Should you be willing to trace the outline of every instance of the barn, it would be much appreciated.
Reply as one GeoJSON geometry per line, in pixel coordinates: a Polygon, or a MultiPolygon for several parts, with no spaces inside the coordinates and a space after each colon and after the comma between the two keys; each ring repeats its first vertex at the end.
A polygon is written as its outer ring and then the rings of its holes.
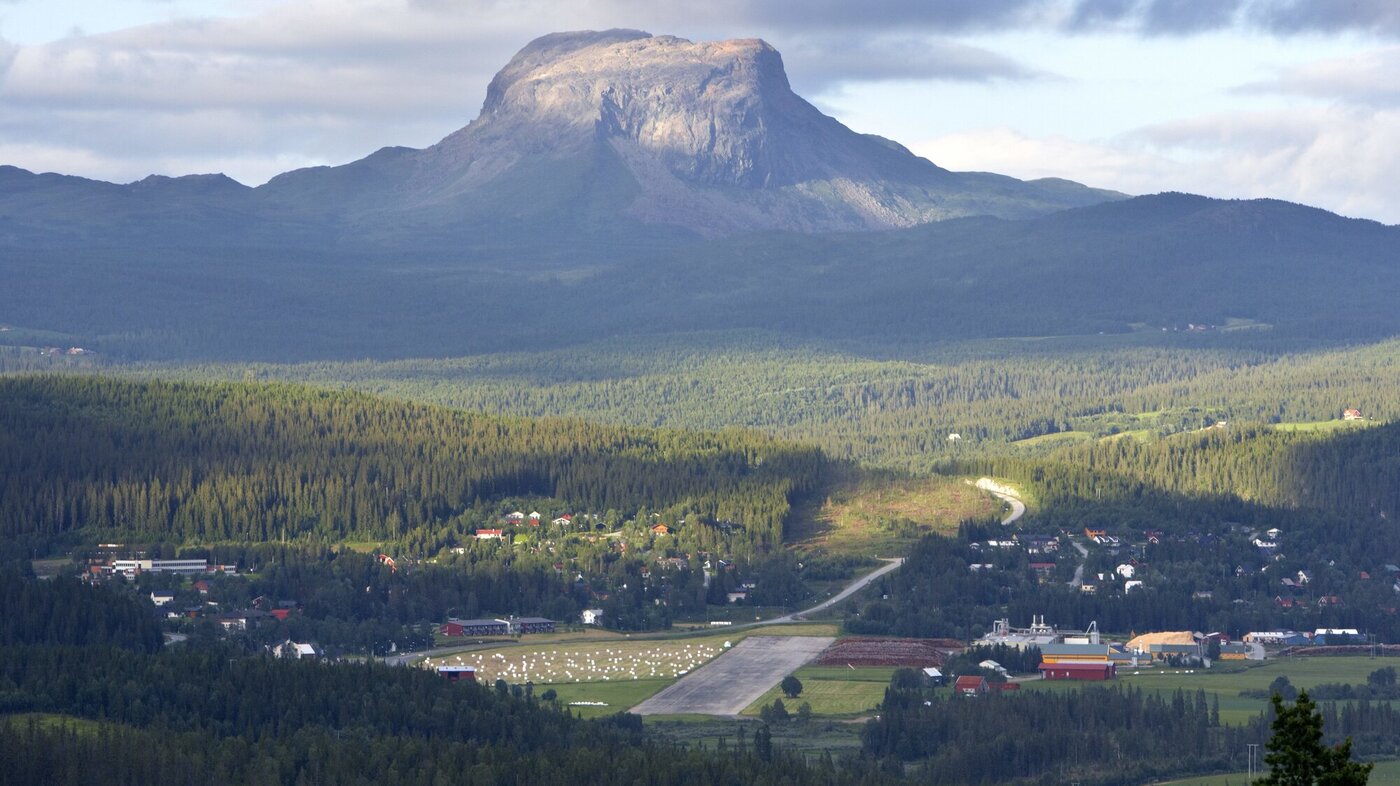
{"type": "Polygon", "coordinates": [[[439,666],[436,670],[438,675],[450,682],[465,681],[476,682],[476,671],[474,667],[468,666],[455,666],[439,666]]]}
{"type": "Polygon", "coordinates": [[[1045,680],[1064,680],[1105,681],[1116,677],[1116,664],[1109,662],[1061,662],[1057,663],[1042,663],[1039,668],[1045,680]]]}

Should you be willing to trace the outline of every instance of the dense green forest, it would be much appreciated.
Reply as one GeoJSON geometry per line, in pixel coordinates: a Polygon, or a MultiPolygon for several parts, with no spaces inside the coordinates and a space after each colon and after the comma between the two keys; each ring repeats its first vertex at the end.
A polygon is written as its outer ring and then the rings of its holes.
{"type": "Polygon", "coordinates": [[[87,585],[74,579],[61,577],[52,581],[39,581],[24,577],[14,570],[0,568],[0,634],[0,646],[35,644],[78,646],[111,646],[150,652],[158,650],[162,641],[161,627],[148,605],[127,594],[87,585]]]}
{"type": "Polygon", "coordinates": [[[711,532],[700,541],[738,540],[749,554],[780,543],[791,496],[817,486],[825,463],[819,451],[739,431],[712,434],[626,428],[573,421],[490,417],[345,393],[284,386],[133,383],[95,377],[28,376],[0,380],[0,534],[54,537],[72,533],[187,542],[403,539],[422,529],[424,542],[445,533],[468,538],[469,512],[485,507],[491,521],[508,510],[498,508],[509,498],[550,498],[574,511],[670,510],[689,517],[692,533],[711,532]]]}
{"type": "Polygon", "coordinates": [[[648,740],[636,716],[582,722],[549,703],[474,684],[451,684],[426,671],[373,665],[325,664],[240,656],[217,648],[149,655],[104,648],[0,647],[0,750],[8,751],[0,782],[20,784],[101,781],[119,783],[348,783],[439,784],[444,782],[553,784],[580,781],[608,784],[741,784],[851,783],[857,777],[829,766],[809,767],[794,757],[769,749],[744,754],[685,751],[648,740]],[[4,718],[15,713],[59,715],[99,722],[91,724],[4,718]]]}
{"type": "MultiPolygon", "coordinates": [[[[1358,408],[1373,423],[1400,418],[1400,341],[1336,348],[1313,348],[1275,339],[1267,330],[1234,332],[1144,333],[1106,337],[871,345],[863,342],[799,342],[770,333],[724,332],[610,341],[567,350],[384,362],[106,367],[107,372],[197,381],[213,379],[303,382],[497,414],[578,417],[605,423],[707,430],[743,426],[821,446],[831,457],[924,472],[949,459],[984,454],[1040,455],[1063,446],[1121,433],[1160,435],[1200,429],[1222,420],[1253,425],[1336,420],[1344,408],[1358,408]]],[[[82,363],[67,358],[50,365],[82,363]]]]}
{"type": "MultiPolygon", "coordinates": [[[[1162,695],[1128,687],[1086,687],[1072,691],[1026,691],[967,699],[948,695],[950,690],[926,688],[916,672],[896,673],[878,715],[863,731],[866,753],[916,763],[915,775],[924,782],[1031,784],[1077,782],[1092,786],[1126,786],[1189,773],[1245,769],[1248,743],[1262,744],[1269,736],[1270,717],[1264,713],[1241,726],[1221,725],[1218,707],[1207,703],[1205,693],[1162,695]]],[[[1388,704],[1363,701],[1324,705],[1322,711],[1328,745],[1352,737],[1357,755],[1394,755],[1400,727],[1400,712],[1388,704]]]]}

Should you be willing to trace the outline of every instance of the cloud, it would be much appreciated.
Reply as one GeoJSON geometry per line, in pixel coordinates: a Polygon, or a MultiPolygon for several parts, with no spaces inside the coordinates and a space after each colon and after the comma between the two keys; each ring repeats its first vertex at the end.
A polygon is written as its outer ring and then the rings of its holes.
{"type": "Polygon", "coordinates": [[[1349,104],[1375,106],[1400,106],[1400,47],[1367,52],[1348,57],[1323,60],[1283,70],[1274,78],[1243,85],[1237,89],[1242,93],[1273,93],[1303,96],[1316,99],[1341,101],[1349,104]]]}
{"type": "Polygon", "coordinates": [[[814,94],[843,83],[906,80],[943,80],[973,82],[1004,80],[1018,81],[1045,78],[1049,75],[1013,59],[987,49],[940,38],[880,36],[829,36],[799,37],[784,42],[781,50],[791,78],[798,92],[814,94]]]}
{"type": "Polygon", "coordinates": [[[1400,223],[1400,194],[1392,186],[1400,177],[1400,151],[1392,142],[1400,136],[1400,111],[1337,107],[1221,113],[1148,126],[1112,139],[1086,142],[1060,137],[1035,137],[1004,128],[958,132],[915,144],[911,149],[945,167],[962,170],[990,170],[1023,178],[1062,177],[1133,194],[1177,190],[1224,198],[1277,198],[1317,206],[1345,215],[1374,218],[1390,223],[1400,223]]]}

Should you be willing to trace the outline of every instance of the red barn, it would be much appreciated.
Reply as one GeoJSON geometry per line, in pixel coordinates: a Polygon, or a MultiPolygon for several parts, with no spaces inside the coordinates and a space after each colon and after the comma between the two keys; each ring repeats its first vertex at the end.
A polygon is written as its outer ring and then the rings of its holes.
{"type": "Polygon", "coordinates": [[[450,682],[465,681],[476,682],[476,673],[474,667],[466,666],[439,666],[436,670],[438,675],[450,682]]]}
{"type": "Polygon", "coordinates": [[[1116,664],[1109,662],[1086,662],[1082,663],[1066,662],[1059,663],[1042,663],[1039,668],[1045,680],[1068,680],[1105,681],[1116,677],[1116,664]]]}

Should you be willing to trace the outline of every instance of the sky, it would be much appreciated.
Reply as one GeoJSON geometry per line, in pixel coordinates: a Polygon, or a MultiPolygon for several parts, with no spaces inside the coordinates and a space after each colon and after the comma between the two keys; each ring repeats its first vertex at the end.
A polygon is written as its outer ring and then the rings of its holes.
{"type": "Polygon", "coordinates": [[[476,117],[491,76],[529,39],[554,31],[625,27],[701,40],[760,36],[779,48],[795,91],[857,131],[883,135],[949,169],[993,171],[1024,178],[1058,176],[1134,194],[1176,190],[1227,198],[1275,197],[1396,225],[1400,217],[1400,2],[1388,0],[659,0],[0,0],[0,164],[129,183],[146,175],[221,172],[254,186],[289,168],[350,162],[386,145],[428,146],[476,117]]]}

